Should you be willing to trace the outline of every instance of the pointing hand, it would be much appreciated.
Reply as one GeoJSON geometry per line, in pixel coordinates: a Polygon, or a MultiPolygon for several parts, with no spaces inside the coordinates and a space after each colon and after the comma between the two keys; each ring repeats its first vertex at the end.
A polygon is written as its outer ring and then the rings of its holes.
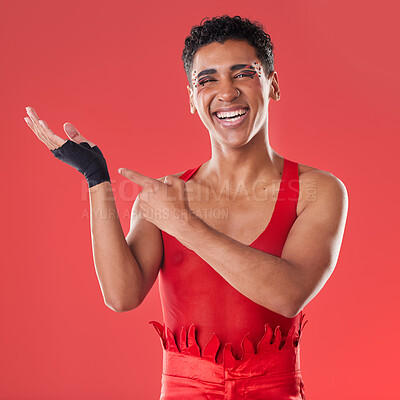
{"type": "Polygon", "coordinates": [[[164,182],[158,180],[144,175],[136,171],[125,168],[120,168],[118,172],[143,188],[139,194],[140,210],[144,218],[156,225],[159,229],[164,231],[173,236],[178,237],[187,229],[187,221],[195,215],[190,208],[187,198],[186,182],[179,178],[169,175],[165,177],[164,182]]]}

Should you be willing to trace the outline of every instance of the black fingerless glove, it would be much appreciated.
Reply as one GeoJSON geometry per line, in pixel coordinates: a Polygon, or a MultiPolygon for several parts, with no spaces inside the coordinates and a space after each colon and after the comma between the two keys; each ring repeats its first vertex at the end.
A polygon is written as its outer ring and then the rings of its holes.
{"type": "Polygon", "coordinates": [[[87,181],[90,188],[102,182],[109,181],[110,183],[110,178],[105,158],[104,157],[98,146],[91,147],[88,143],[82,142],[79,144],[68,139],[63,145],[58,148],[51,151],[55,157],[77,169],[81,173],[83,174],[87,181]]]}

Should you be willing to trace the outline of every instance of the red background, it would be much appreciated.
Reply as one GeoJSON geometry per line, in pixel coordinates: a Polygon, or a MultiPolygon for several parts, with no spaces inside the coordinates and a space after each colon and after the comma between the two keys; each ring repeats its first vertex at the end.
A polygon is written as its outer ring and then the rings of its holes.
{"type": "Polygon", "coordinates": [[[208,133],[196,115],[190,115],[186,87],[186,79],[180,58],[185,38],[191,27],[207,16],[236,14],[263,22],[275,46],[275,68],[278,73],[282,96],[279,102],[271,101],[269,129],[272,148],[287,158],[331,172],[345,183],[349,194],[349,215],[337,267],[325,287],[304,310],[309,321],[302,336],[302,371],[308,400],[353,399],[396,399],[398,381],[399,277],[399,187],[398,183],[399,107],[398,5],[393,1],[230,1],[173,2],[149,1],[0,1],[1,94],[2,248],[0,360],[0,399],[157,399],[160,391],[162,351],[158,335],[148,321],[162,319],[157,282],[140,308],[120,315],[105,307],[92,260],[86,186],[78,172],[57,160],[24,123],[25,106],[32,106],[57,134],[65,138],[61,125],[68,120],[86,137],[99,145],[106,157],[125,234],[129,228],[129,214],[135,194],[132,186],[124,188],[117,168],[126,167],[156,178],[197,166],[211,156],[208,133]]]}

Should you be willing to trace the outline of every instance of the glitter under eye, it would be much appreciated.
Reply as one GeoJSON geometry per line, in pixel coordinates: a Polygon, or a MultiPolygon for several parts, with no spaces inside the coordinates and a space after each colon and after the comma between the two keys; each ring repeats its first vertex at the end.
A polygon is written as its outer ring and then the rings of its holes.
{"type": "Polygon", "coordinates": [[[197,75],[196,71],[193,71],[192,76],[192,86],[194,87],[198,87],[198,84],[197,75]]]}
{"type": "Polygon", "coordinates": [[[261,64],[259,62],[255,61],[252,65],[256,70],[259,78],[261,78],[261,64]]]}

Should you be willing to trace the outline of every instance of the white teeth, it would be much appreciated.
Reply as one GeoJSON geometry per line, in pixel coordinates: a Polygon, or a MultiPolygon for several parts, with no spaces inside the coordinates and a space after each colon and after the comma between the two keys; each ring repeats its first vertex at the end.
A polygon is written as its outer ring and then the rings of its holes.
{"type": "Polygon", "coordinates": [[[241,115],[238,116],[234,118],[230,118],[229,121],[235,121],[241,118],[241,115]]]}
{"type": "Polygon", "coordinates": [[[226,118],[238,116],[245,114],[248,111],[245,109],[241,109],[237,110],[228,112],[217,112],[216,114],[218,118],[226,118]]]}

